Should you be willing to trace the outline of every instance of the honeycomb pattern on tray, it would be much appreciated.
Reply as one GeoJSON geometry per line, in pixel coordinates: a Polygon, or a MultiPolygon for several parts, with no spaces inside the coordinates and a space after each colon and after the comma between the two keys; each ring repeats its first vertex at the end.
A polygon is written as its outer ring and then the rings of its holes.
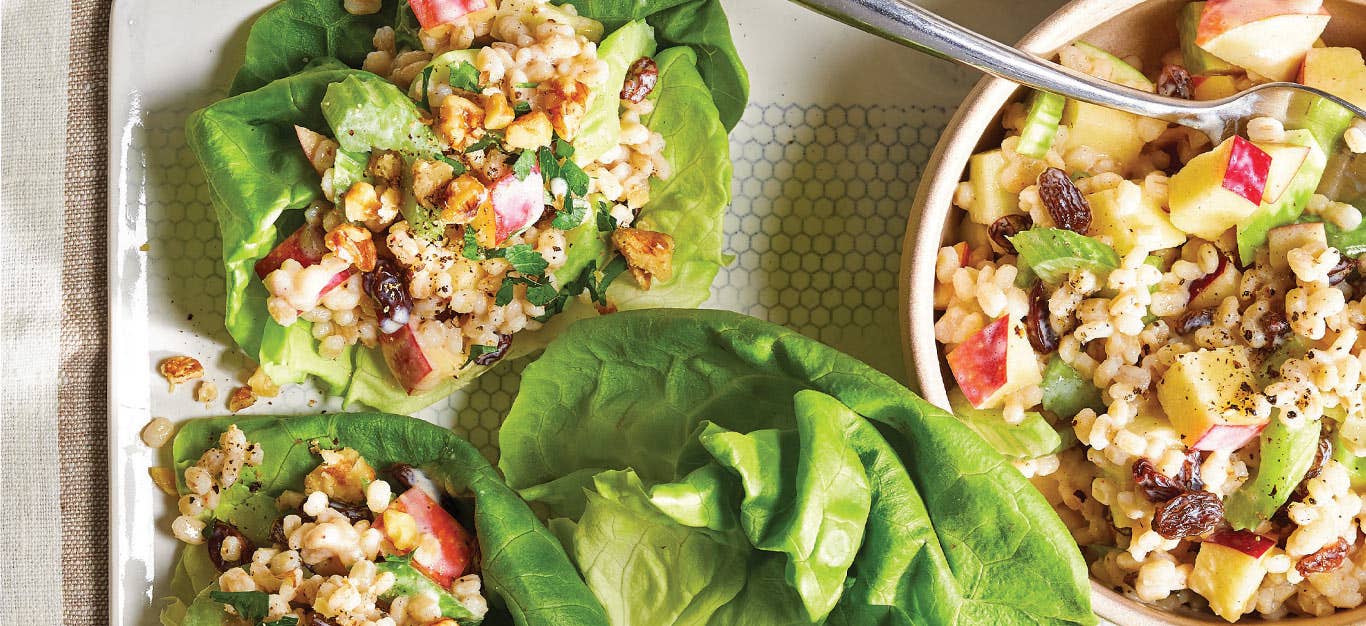
{"type": "MultiPolygon", "coordinates": [[[[726,250],[736,258],[718,277],[708,307],[730,309],[779,323],[857,356],[898,379],[904,380],[897,313],[897,278],[901,245],[919,176],[950,112],[945,108],[871,105],[804,105],[771,103],[750,105],[732,135],[731,148],[735,167],[734,202],[725,220],[726,250]]],[[[220,400],[207,406],[193,402],[184,388],[173,395],[153,390],[153,414],[177,417],[224,414],[223,398],[244,379],[251,364],[232,344],[223,326],[224,273],[207,184],[183,138],[184,119],[191,111],[213,100],[213,94],[194,94],[179,103],[149,110],[144,128],[133,148],[147,165],[147,216],[153,363],[170,354],[191,354],[201,359],[219,388],[220,400]]],[[[525,359],[505,365],[476,381],[471,388],[419,415],[454,428],[496,462],[496,431],[517,390],[525,359]]],[[[340,409],[311,388],[293,387],[275,399],[263,399],[246,413],[298,413],[340,409]]]]}

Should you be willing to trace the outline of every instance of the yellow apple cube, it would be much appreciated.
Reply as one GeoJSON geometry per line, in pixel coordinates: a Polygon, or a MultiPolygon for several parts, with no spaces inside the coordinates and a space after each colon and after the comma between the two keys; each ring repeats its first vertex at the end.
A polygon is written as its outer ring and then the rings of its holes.
{"type": "Polygon", "coordinates": [[[1157,384],[1157,394],[1162,408],[1186,445],[1199,450],[1236,450],[1258,435],[1267,424],[1267,416],[1256,413],[1258,391],[1248,349],[1241,346],[1213,349],[1202,349],[1180,355],[1157,384]]]}
{"type": "Polygon", "coordinates": [[[1133,182],[1123,181],[1118,187],[1087,195],[1092,211],[1091,229],[1094,233],[1108,237],[1119,254],[1124,257],[1134,250],[1150,252],[1179,246],[1187,240],[1182,231],[1173,226],[1167,214],[1156,200],[1143,194],[1142,189],[1133,182]]]}

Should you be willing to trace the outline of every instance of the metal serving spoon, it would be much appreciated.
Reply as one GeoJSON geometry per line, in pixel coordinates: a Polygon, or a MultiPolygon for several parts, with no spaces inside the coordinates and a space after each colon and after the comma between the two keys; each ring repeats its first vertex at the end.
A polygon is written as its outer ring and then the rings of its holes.
{"type": "MultiPolygon", "coordinates": [[[[1158,95],[1104,81],[1005,45],[927,11],[906,0],[792,0],[800,5],[875,35],[942,59],[954,60],[1000,78],[1070,98],[1190,127],[1208,135],[1215,144],[1242,130],[1251,118],[1269,116],[1288,123],[1316,108],[1327,108],[1327,114],[1366,120],[1366,111],[1321,90],[1289,82],[1266,83],[1220,100],[1194,101],[1158,95]]],[[[1366,190],[1366,158],[1355,158],[1343,141],[1337,141],[1338,149],[1331,159],[1319,191],[1334,199],[1347,201],[1358,200],[1366,190]]]]}

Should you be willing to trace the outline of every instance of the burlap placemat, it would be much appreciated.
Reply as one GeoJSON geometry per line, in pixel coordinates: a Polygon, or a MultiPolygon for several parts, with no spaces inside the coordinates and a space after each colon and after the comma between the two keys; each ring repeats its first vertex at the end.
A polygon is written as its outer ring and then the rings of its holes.
{"type": "Polygon", "coordinates": [[[63,575],[62,617],[65,624],[108,624],[108,501],[109,483],[107,421],[107,160],[107,97],[108,35],[111,1],[73,0],[71,24],[68,88],[71,96],[67,119],[67,148],[65,164],[65,228],[62,274],[63,296],[60,350],[61,380],[58,393],[59,441],[80,443],[60,447],[62,557],[63,575]]]}

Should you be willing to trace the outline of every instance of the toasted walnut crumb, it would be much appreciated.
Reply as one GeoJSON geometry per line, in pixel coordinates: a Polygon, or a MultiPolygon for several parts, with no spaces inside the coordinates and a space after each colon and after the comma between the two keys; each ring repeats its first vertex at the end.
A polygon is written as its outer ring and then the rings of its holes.
{"type": "Polygon", "coordinates": [[[256,396],[265,397],[274,397],[278,396],[280,392],[280,388],[269,376],[262,368],[258,367],[246,382],[256,396]]]}
{"type": "Polygon", "coordinates": [[[164,417],[155,417],[146,424],[141,432],[141,437],[145,445],[154,448],[159,448],[165,445],[170,439],[174,431],[174,426],[170,420],[164,417]]]}
{"type": "Polygon", "coordinates": [[[200,402],[207,403],[215,401],[218,396],[218,390],[216,384],[211,381],[202,381],[197,387],[195,391],[195,399],[200,402]]]}
{"type": "Polygon", "coordinates": [[[654,278],[667,283],[673,275],[672,260],[674,245],[673,238],[669,234],[633,228],[618,228],[612,233],[611,241],[624,257],[633,275],[642,288],[648,290],[654,278]]]}
{"type": "Polygon", "coordinates": [[[176,480],[176,474],[174,468],[161,466],[148,468],[148,473],[156,486],[162,491],[168,495],[178,495],[176,480]]]}
{"type": "Polygon", "coordinates": [[[235,413],[250,407],[257,401],[257,394],[249,387],[238,387],[233,391],[228,400],[228,408],[231,412],[235,413]]]}
{"type": "Polygon", "coordinates": [[[205,374],[202,364],[196,359],[186,356],[174,356],[165,359],[159,363],[159,373],[168,380],[170,390],[174,391],[176,385],[200,378],[205,374]]]}

